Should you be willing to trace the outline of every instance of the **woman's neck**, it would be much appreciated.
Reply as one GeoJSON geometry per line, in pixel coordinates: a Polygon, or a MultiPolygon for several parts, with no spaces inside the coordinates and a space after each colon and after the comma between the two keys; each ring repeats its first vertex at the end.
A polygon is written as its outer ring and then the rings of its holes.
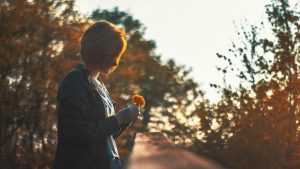
{"type": "Polygon", "coordinates": [[[86,69],[88,70],[91,75],[93,79],[97,79],[100,73],[98,69],[91,65],[85,64],[86,69]]]}

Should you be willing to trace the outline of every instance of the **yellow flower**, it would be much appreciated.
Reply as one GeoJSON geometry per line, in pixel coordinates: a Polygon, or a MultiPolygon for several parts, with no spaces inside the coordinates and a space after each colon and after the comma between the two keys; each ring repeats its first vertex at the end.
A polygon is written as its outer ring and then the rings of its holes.
{"type": "Polygon", "coordinates": [[[145,105],[145,100],[143,96],[139,95],[133,95],[132,97],[132,101],[142,107],[146,106],[145,105]]]}

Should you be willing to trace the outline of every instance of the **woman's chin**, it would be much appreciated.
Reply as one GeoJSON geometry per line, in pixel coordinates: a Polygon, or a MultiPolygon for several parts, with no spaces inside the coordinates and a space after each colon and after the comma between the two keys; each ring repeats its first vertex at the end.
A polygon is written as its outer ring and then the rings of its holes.
{"type": "Polygon", "coordinates": [[[115,70],[107,69],[109,70],[104,70],[100,72],[104,74],[107,75],[113,72],[115,70]]]}
{"type": "Polygon", "coordinates": [[[106,75],[110,73],[110,71],[108,70],[106,71],[102,71],[101,73],[106,75]]]}
{"type": "Polygon", "coordinates": [[[111,73],[115,71],[116,69],[116,67],[111,67],[108,69],[103,69],[99,71],[103,74],[107,74],[106,75],[111,73]]]}

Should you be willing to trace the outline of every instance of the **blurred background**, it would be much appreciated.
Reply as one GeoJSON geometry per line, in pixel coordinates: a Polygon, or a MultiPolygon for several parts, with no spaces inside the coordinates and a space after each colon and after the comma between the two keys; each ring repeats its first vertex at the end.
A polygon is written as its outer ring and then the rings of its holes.
{"type": "Polygon", "coordinates": [[[299,134],[300,84],[299,70],[300,60],[300,0],[259,0],[197,1],[167,0],[163,1],[121,0],[110,1],[104,0],[95,1],[91,0],[2,0],[0,4],[0,106],[0,166],[6,169],[17,168],[47,169],[51,167],[55,153],[56,139],[56,96],[59,85],[68,71],[80,62],[79,45],[81,34],[93,23],[103,18],[122,27],[127,31],[128,48],[117,70],[113,74],[102,77],[119,109],[129,102],[132,94],[140,94],[145,97],[146,105],[143,110],[143,117],[135,122],[122,136],[118,141],[119,152],[123,159],[127,158],[131,151],[134,133],[154,131],[165,133],[177,146],[210,158],[230,169],[300,169],[300,138],[299,134]]]}

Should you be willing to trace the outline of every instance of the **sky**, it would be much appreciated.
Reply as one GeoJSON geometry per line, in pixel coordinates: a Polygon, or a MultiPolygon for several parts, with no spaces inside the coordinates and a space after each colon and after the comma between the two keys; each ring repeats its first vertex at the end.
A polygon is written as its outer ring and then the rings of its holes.
{"type": "MultiPolygon", "coordinates": [[[[216,53],[226,54],[231,45],[231,41],[237,38],[234,22],[238,25],[246,18],[250,24],[254,24],[258,25],[263,19],[265,15],[265,10],[264,6],[270,2],[270,0],[76,0],[76,8],[84,14],[89,15],[93,10],[98,8],[103,9],[110,9],[117,7],[121,10],[129,12],[134,18],[139,20],[147,28],[145,32],[145,38],[151,40],[155,41],[157,46],[156,53],[160,55],[164,61],[171,58],[175,60],[177,64],[184,65],[188,68],[192,68],[191,77],[199,84],[201,89],[206,92],[205,96],[213,102],[218,100],[219,96],[216,89],[210,87],[210,83],[223,85],[223,74],[215,68],[220,65],[221,60],[217,58],[216,53]]],[[[227,79],[228,83],[237,83],[237,79],[227,79]]],[[[300,0],[289,0],[293,3],[300,3],[300,0]]]]}

